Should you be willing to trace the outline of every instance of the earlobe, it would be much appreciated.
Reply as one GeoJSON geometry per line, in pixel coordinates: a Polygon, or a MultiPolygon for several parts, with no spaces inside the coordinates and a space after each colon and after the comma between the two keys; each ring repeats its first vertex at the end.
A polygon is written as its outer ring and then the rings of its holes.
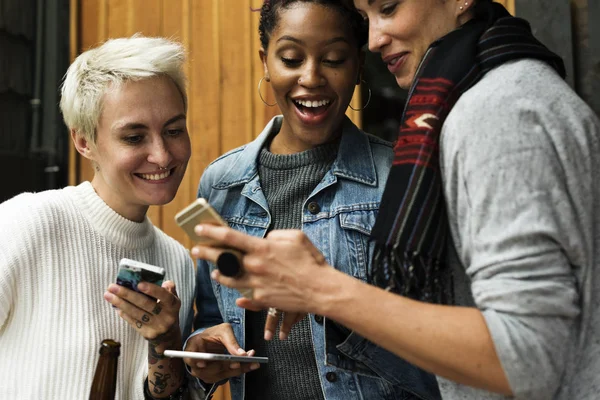
{"type": "Polygon", "coordinates": [[[267,63],[267,55],[264,49],[264,48],[261,47],[259,51],[259,56],[263,65],[264,74],[265,80],[270,81],[270,78],[267,63]]]}
{"type": "Polygon", "coordinates": [[[473,16],[471,8],[472,8],[474,0],[458,0],[459,7],[456,11],[457,18],[459,27],[460,26],[469,21],[473,16]]]}
{"type": "Polygon", "coordinates": [[[90,144],[86,138],[75,130],[71,128],[70,133],[75,148],[78,152],[80,154],[84,157],[88,159],[93,160],[91,153],[91,148],[90,144]]]}

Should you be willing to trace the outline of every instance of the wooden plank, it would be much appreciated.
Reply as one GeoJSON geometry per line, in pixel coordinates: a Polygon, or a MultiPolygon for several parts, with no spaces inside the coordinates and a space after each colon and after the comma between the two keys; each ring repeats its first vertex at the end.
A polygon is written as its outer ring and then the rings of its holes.
{"type": "Polygon", "coordinates": [[[346,114],[358,127],[362,127],[362,109],[365,105],[362,103],[361,88],[363,83],[360,85],[355,87],[354,93],[352,98],[350,104],[354,109],[347,107],[346,114]]]}
{"type": "Polygon", "coordinates": [[[251,18],[251,0],[238,0],[236,7],[217,1],[220,46],[221,94],[221,151],[224,152],[244,144],[252,140],[254,127],[253,122],[253,77],[251,65],[251,51],[253,40],[249,33],[252,27],[251,18]]]}
{"type": "Polygon", "coordinates": [[[114,38],[121,37],[126,37],[131,35],[129,27],[129,19],[130,15],[133,11],[129,2],[121,0],[108,0],[107,24],[108,37],[114,38]]]}
{"type": "MultiPolygon", "coordinates": [[[[282,113],[278,105],[268,106],[261,100],[258,94],[258,84],[260,80],[264,75],[264,69],[258,53],[261,47],[259,33],[260,11],[256,11],[253,20],[252,36],[256,47],[253,51],[253,60],[256,64],[254,75],[253,96],[255,107],[255,137],[261,133],[267,123],[275,116],[282,113]]],[[[270,85],[268,82],[263,81],[261,88],[261,92],[265,101],[269,104],[275,104],[276,100],[270,85]]],[[[252,4],[253,8],[258,9],[262,6],[263,0],[253,0],[252,4]]]]}
{"type": "MultiPolygon", "coordinates": [[[[191,244],[189,240],[182,229],[178,227],[174,220],[175,215],[195,198],[195,189],[197,182],[192,182],[192,178],[189,167],[179,188],[177,195],[173,201],[163,206],[160,225],[161,229],[184,245],[189,248],[191,244]]],[[[189,39],[188,35],[184,36],[184,30],[188,25],[189,18],[187,13],[189,4],[189,0],[163,0],[161,6],[161,23],[162,29],[160,33],[161,36],[168,37],[181,42],[185,45],[189,39]]],[[[190,105],[188,99],[188,115],[194,108],[190,105]]],[[[186,66],[186,73],[189,77],[189,60],[186,66]]]]}
{"type": "Polygon", "coordinates": [[[221,103],[220,82],[220,58],[218,40],[218,2],[213,0],[192,0],[189,4],[189,35],[190,69],[188,97],[193,105],[188,113],[188,123],[192,144],[192,155],[188,169],[190,176],[191,182],[197,184],[206,166],[221,154],[220,141],[220,107],[221,103]]]}
{"type": "Polygon", "coordinates": [[[253,138],[257,137],[262,131],[270,119],[265,112],[266,107],[260,99],[257,88],[258,83],[264,75],[261,60],[260,62],[259,51],[261,47],[258,29],[260,20],[260,9],[263,3],[263,0],[251,0],[251,7],[257,11],[252,12],[251,19],[251,30],[247,33],[250,35],[252,42],[250,65],[252,66],[252,86],[253,128],[253,138]]]}
{"type": "MultiPolygon", "coordinates": [[[[189,35],[185,35],[187,29],[189,29],[189,17],[186,13],[188,10],[190,0],[161,0],[161,28],[160,35],[181,42],[187,47],[189,44],[189,35]]],[[[186,73],[188,72],[186,65],[186,73]]]]}
{"type": "MultiPolygon", "coordinates": [[[[96,46],[107,38],[108,34],[107,29],[107,24],[108,4],[107,0],[85,0],[80,3],[81,21],[82,28],[80,32],[81,36],[80,44],[79,53],[96,46]]],[[[79,155],[76,156],[80,159],[78,182],[93,180],[94,172],[91,162],[79,155]]]]}
{"type": "Polygon", "coordinates": [[[515,0],[506,0],[504,3],[505,6],[509,12],[513,15],[515,15],[515,0]]]}
{"type": "MultiPolygon", "coordinates": [[[[117,28],[111,24],[109,33],[110,37],[128,37],[136,33],[140,33],[146,36],[160,36],[161,31],[162,11],[162,5],[161,0],[131,0],[124,2],[120,1],[127,9],[123,14],[122,19],[115,15],[122,11],[117,4],[111,4],[109,11],[110,17],[121,23],[125,30],[121,26],[114,33],[112,29],[117,28]]],[[[163,230],[163,206],[151,206],[147,215],[154,224],[163,230]]],[[[119,4],[119,0],[110,0],[118,2],[119,4]]]]}
{"type": "Polygon", "coordinates": [[[574,68],[572,38],[571,11],[569,2],[558,1],[554,0],[515,0],[515,12],[516,16],[526,19],[531,23],[533,34],[543,43],[549,48],[563,58],[567,74],[567,82],[574,88],[574,68]]]}
{"type": "Polygon", "coordinates": [[[129,4],[130,10],[128,14],[128,36],[135,33],[139,32],[146,36],[160,36],[162,25],[162,14],[163,6],[161,0],[129,0],[129,4]]]}

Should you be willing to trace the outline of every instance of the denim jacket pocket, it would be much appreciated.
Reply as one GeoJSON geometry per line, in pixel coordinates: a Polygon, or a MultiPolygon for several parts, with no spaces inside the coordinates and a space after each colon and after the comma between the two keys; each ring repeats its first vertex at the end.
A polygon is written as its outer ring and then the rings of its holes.
{"type": "Polygon", "coordinates": [[[345,270],[344,272],[356,278],[366,282],[373,252],[369,237],[377,215],[377,210],[352,210],[354,211],[343,212],[339,214],[339,221],[343,237],[338,242],[339,247],[347,259],[337,264],[337,266],[351,266],[349,270],[345,270]]]}

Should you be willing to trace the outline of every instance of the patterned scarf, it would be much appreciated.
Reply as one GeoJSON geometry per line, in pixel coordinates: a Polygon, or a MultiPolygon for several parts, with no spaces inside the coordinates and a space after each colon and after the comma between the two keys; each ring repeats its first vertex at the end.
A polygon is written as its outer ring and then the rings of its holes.
{"type": "Polygon", "coordinates": [[[394,149],[395,156],[382,199],[380,211],[372,233],[375,247],[371,280],[376,285],[411,298],[434,303],[450,304],[453,300],[451,285],[452,279],[446,258],[448,227],[439,162],[439,148],[441,127],[450,111],[461,95],[476,83],[489,70],[508,61],[525,58],[531,58],[546,61],[564,78],[565,72],[562,60],[534,38],[527,21],[510,16],[506,9],[497,3],[482,2],[475,7],[475,17],[461,27],[432,44],[423,59],[413,83],[401,122],[400,132],[394,149]]]}

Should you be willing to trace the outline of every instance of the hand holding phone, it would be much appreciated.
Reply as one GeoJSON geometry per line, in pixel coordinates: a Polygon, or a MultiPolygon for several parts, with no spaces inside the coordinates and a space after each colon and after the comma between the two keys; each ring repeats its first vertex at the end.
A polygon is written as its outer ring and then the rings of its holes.
{"type": "Polygon", "coordinates": [[[183,351],[169,350],[165,350],[164,353],[165,356],[175,358],[189,358],[210,361],[224,361],[246,363],[258,362],[259,363],[268,363],[268,357],[246,356],[236,356],[228,354],[214,353],[197,352],[183,351]]]}
{"type": "Polygon", "coordinates": [[[137,292],[142,293],[138,289],[138,284],[143,281],[155,284],[156,285],[161,286],[165,276],[165,272],[164,268],[133,260],[124,258],[120,260],[119,266],[119,270],[116,281],[117,284],[137,292]]]}
{"type": "MultiPolygon", "coordinates": [[[[199,224],[210,224],[222,226],[228,226],[227,224],[208,202],[203,198],[198,198],[175,216],[175,221],[187,234],[194,242],[207,246],[220,247],[219,243],[195,234],[195,226],[199,224]]],[[[223,275],[233,277],[241,275],[243,271],[241,262],[242,252],[232,249],[225,249],[218,258],[216,263],[219,270],[223,275]]]]}

